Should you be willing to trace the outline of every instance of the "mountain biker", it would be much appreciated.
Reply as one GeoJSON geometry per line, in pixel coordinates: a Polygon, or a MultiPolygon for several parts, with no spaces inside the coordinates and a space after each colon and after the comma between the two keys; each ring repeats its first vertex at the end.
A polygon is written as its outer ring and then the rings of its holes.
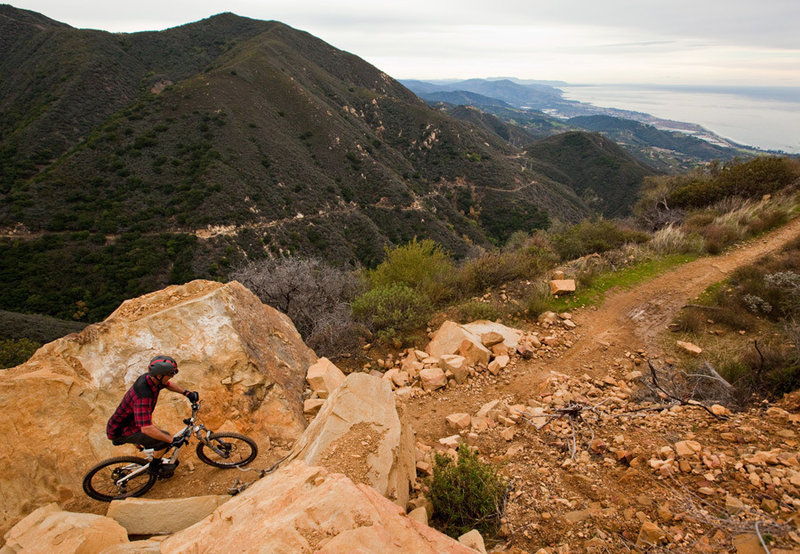
{"type": "Polygon", "coordinates": [[[160,390],[164,388],[186,396],[193,404],[198,402],[199,396],[197,392],[184,389],[169,380],[178,373],[177,363],[172,357],[160,355],[150,361],[147,373],[140,376],[126,393],[107,425],[107,436],[114,445],[129,444],[137,444],[144,448],[153,449],[158,452],[151,465],[152,470],[157,472],[163,455],[169,447],[174,445],[175,439],[171,434],[155,426],[152,421],[152,413],[155,408],[160,390]]]}

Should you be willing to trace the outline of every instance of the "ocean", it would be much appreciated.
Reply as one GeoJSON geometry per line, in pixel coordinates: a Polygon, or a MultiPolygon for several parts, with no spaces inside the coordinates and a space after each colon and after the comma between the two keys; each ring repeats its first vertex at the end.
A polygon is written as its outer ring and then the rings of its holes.
{"type": "Polygon", "coordinates": [[[660,118],[698,124],[723,137],[738,143],[767,150],[779,150],[789,153],[800,154],[800,87],[707,87],[640,85],[571,85],[558,87],[564,92],[564,98],[592,104],[599,107],[614,108],[644,112],[660,118]]]}

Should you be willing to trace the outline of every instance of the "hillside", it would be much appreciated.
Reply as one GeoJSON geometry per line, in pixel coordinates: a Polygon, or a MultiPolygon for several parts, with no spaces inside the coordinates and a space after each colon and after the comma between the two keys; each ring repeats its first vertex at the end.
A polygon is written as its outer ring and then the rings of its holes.
{"type": "Polygon", "coordinates": [[[663,170],[672,171],[686,170],[716,160],[730,160],[738,156],[757,153],[753,150],[733,144],[694,124],[664,121],[648,114],[612,108],[605,108],[565,99],[557,84],[526,83],[504,80],[471,79],[463,81],[441,84],[412,80],[401,81],[429,103],[445,102],[471,105],[496,116],[508,123],[522,127],[531,134],[540,138],[570,130],[585,130],[600,133],[618,143],[643,162],[663,170]],[[662,130],[656,127],[665,123],[716,139],[716,145],[685,133],[662,130]]]}
{"type": "Polygon", "coordinates": [[[73,29],[33,13],[2,6],[0,35],[5,37],[0,54],[0,231],[0,284],[4,289],[2,309],[71,318],[79,301],[88,305],[83,317],[96,321],[123,298],[196,277],[221,278],[242,259],[290,253],[316,254],[340,264],[376,264],[386,245],[403,243],[416,236],[432,238],[457,256],[464,256],[471,247],[501,243],[514,231],[546,227],[551,216],[574,222],[587,213],[583,202],[562,185],[519,166],[516,149],[495,133],[429,107],[399,83],[362,60],[281,23],[249,20],[229,13],[161,32],[119,34],[73,29]]]}
{"type": "Polygon", "coordinates": [[[566,123],[575,127],[589,131],[600,133],[614,141],[650,166],[666,170],[676,167],[687,167],[699,160],[731,160],[739,154],[736,150],[716,145],[704,140],[678,132],[660,130],[653,126],[626,119],[604,115],[572,117],[566,123]]]}
{"type": "Polygon", "coordinates": [[[570,132],[543,139],[527,146],[528,163],[535,171],[546,175],[555,181],[565,183],[592,208],[606,217],[621,217],[629,214],[645,176],[657,174],[654,170],[636,159],[611,140],[597,133],[570,132]]]}

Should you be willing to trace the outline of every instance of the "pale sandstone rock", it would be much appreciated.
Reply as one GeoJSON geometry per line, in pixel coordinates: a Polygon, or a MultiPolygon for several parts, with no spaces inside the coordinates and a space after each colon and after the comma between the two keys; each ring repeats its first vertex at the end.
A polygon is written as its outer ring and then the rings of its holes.
{"type": "Polygon", "coordinates": [[[538,322],[547,325],[551,325],[555,323],[559,320],[558,316],[555,312],[547,311],[539,315],[537,319],[538,322]]]}
{"type": "Polygon", "coordinates": [[[161,552],[165,554],[196,552],[227,554],[231,552],[355,553],[364,552],[432,554],[436,553],[467,554],[472,551],[448,537],[406,516],[404,509],[390,502],[369,486],[354,483],[347,476],[295,461],[258,481],[215,511],[212,515],[195,525],[170,537],[162,543],[161,552]]]}
{"type": "Polygon", "coordinates": [[[501,335],[504,339],[500,342],[509,349],[515,349],[523,335],[522,331],[504,325],[499,323],[486,320],[479,320],[463,325],[464,329],[479,337],[485,334],[490,334],[495,333],[501,335]]]}
{"type": "Polygon", "coordinates": [[[464,429],[470,426],[471,422],[471,418],[469,414],[465,413],[456,413],[446,416],[447,425],[456,430],[464,429]]]}
{"type": "Polygon", "coordinates": [[[435,390],[446,386],[447,380],[444,371],[439,368],[426,368],[420,372],[420,379],[424,390],[435,390]]]}
{"type": "Polygon", "coordinates": [[[319,359],[316,363],[309,367],[307,374],[306,379],[313,391],[317,392],[320,398],[327,398],[345,379],[344,373],[328,359],[324,357],[319,359]]]}
{"type": "Polygon", "coordinates": [[[353,373],[348,376],[327,401],[306,431],[295,444],[289,456],[289,460],[299,459],[310,465],[322,465],[330,470],[344,473],[358,483],[365,483],[375,488],[378,492],[404,506],[408,500],[410,483],[415,477],[415,453],[413,431],[406,421],[398,413],[389,383],[382,379],[361,373],[353,373]]]}
{"type": "Polygon", "coordinates": [[[125,528],[129,535],[152,535],[171,534],[191,526],[207,516],[232,497],[225,495],[209,495],[205,496],[170,499],[152,499],[130,498],[120,501],[112,501],[109,506],[106,515],[116,521],[125,528]]]}
{"type": "Polygon", "coordinates": [[[556,280],[554,279],[549,282],[551,294],[555,295],[559,295],[564,294],[575,292],[576,288],[575,281],[572,279],[568,279],[556,280]]]}
{"type": "Polygon", "coordinates": [[[677,346],[686,352],[690,354],[697,355],[701,354],[703,351],[700,347],[692,343],[684,341],[677,341],[677,346]]]}
{"type": "Polygon", "coordinates": [[[481,534],[478,530],[474,529],[458,537],[458,541],[462,544],[482,554],[486,554],[485,544],[481,534]]]}
{"type": "Polygon", "coordinates": [[[442,438],[438,442],[444,446],[451,448],[457,448],[460,443],[461,443],[463,439],[460,435],[454,435],[442,438]]]}
{"type": "Polygon", "coordinates": [[[408,373],[404,371],[395,371],[390,378],[395,387],[400,388],[407,386],[410,378],[408,373]]]}
{"type": "Polygon", "coordinates": [[[495,357],[500,356],[509,356],[509,350],[507,346],[503,343],[499,343],[494,345],[490,347],[492,353],[495,357]]]}
{"type": "Polygon", "coordinates": [[[310,415],[314,415],[319,412],[320,408],[324,405],[325,399],[315,398],[304,400],[303,406],[304,410],[304,414],[310,415]]]}
{"type": "Polygon", "coordinates": [[[418,522],[423,525],[428,526],[428,516],[426,508],[423,506],[419,506],[421,507],[416,508],[408,513],[408,517],[418,522]]]}
{"type": "Polygon", "coordinates": [[[489,362],[491,355],[490,351],[481,345],[477,345],[473,342],[465,339],[460,345],[457,351],[457,353],[465,358],[467,364],[471,366],[478,366],[476,365],[486,366],[489,362]]]}
{"type": "Polygon", "coordinates": [[[711,412],[718,416],[730,416],[731,414],[730,410],[724,406],[717,404],[715,404],[710,407],[711,412]]]}
{"type": "Polygon", "coordinates": [[[685,458],[691,457],[700,452],[701,452],[702,448],[701,444],[699,442],[691,440],[686,440],[675,443],[675,450],[678,457],[685,458]]]}
{"type": "MultiPolygon", "coordinates": [[[[132,446],[114,447],[104,434],[107,421],[126,391],[156,354],[168,354],[177,360],[181,371],[174,381],[199,393],[203,401],[202,420],[212,430],[227,425],[260,441],[260,436],[295,440],[306,426],[302,403],[306,369],[318,359],[304,343],[287,316],[261,303],[257,297],[237,282],[192,281],[127,301],[105,320],[43,346],[23,365],[0,372],[0,413],[13,415],[0,418],[0,440],[5,447],[0,453],[0,515],[0,533],[24,515],[21,506],[27,502],[29,509],[54,501],[67,502],[75,496],[82,496],[81,481],[86,470],[103,458],[135,453],[132,446]]],[[[178,394],[163,392],[153,418],[163,429],[178,430],[189,411],[188,401],[178,394]]]]}
{"type": "Polygon", "coordinates": [[[435,333],[426,348],[426,352],[431,355],[439,358],[446,354],[458,354],[461,347],[462,342],[466,340],[472,342],[477,349],[485,352],[488,360],[489,351],[480,343],[480,338],[457,323],[450,321],[446,321],[435,333]]]}
{"type": "Polygon", "coordinates": [[[644,547],[651,545],[657,545],[664,541],[666,537],[666,535],[663,530],[654,523],[646,519],[642,524],[636,543],[637,546],[644,547]]]}
{"type": "Polygon", "coordinates": [[[467,381],[469,373],[469,369],[466,363],[466,359],[462,356],[458,355],[442,355],[441,360],[445,370],[451,371],[457,383],[462,384],[467,381]]]}
{"type": "Polygon", "coordinates": [[[107,547],[128,542],[126,530],[111,518],[94,514],[66,512],[61,510],[57,504],[53,503],[39,508],[21,520],[4,535],[5,545],[2,550],[9,553],[20,552],[35,554],[66,554],[79,553],[88,554],[101,551],[107,547]]]}
{"type": "Polygon", "coordinates": [[[504,338],[501,334],[495,331],[491,331],[486,333],[481,334],[481,343],[488,348],[490,348],[495,345],[503,342],[504,338]]]}
{"type": "Polygon", "coordinates": [[[552,279],[555,280],[562,280],[566,277],[564,271],[561,270],[557,270],[552,272],[552,279]]]}

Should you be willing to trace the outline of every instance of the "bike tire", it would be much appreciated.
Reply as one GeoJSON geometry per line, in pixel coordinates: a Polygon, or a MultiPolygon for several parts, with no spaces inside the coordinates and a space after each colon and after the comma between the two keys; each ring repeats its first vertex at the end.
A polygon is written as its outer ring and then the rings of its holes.
{"type": "Polygon", "coordinates": [[[114,475],[115,471],[121,476],[132,466],[144,466],[148,464],[148,460],[132,456],[122,456],[105,460],[95,466],[88,471],[83,480],[83,490],[91,498],[105,502],[132,497],[140,496],[153,487],[157,476],[146,471],[122,488],[118,487],[115,483],[114,475]]]}
{"type": "Polygon", "coordinates": [[[255,441],[246,436],[231,432],[210,433],[208,440],[227,452],[228,456],[221,456],[202,442],[197,445],[196,452],[199,459],[206,464],[216,467],[226,469],[245,466],[254,460],[259,452],[255,441]]]}

